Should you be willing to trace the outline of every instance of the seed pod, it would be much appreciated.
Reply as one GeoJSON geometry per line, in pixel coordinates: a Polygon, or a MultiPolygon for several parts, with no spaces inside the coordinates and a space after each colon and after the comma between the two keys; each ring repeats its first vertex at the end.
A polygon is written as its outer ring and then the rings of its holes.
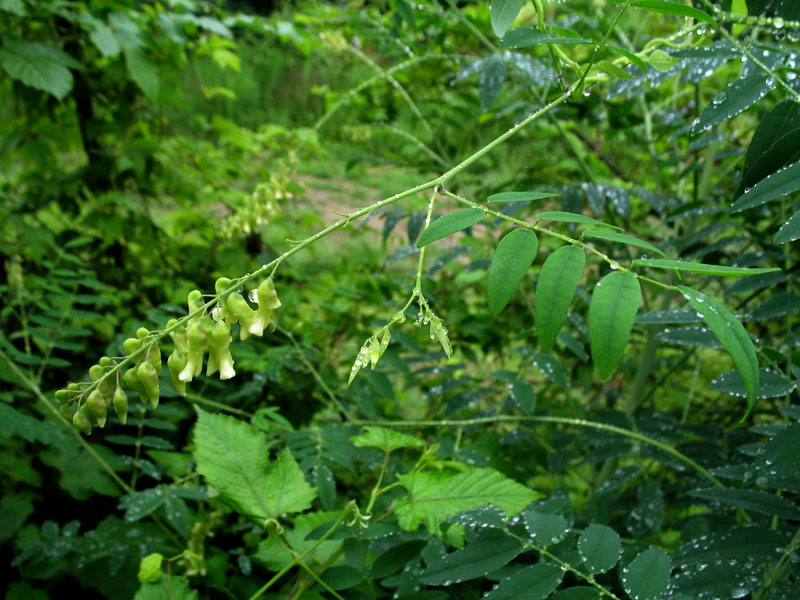
{"type": "Polygon", "coordinates": [[[103,367],[113,367],[115,363],[114,364],[114,360],[109,357],[105,356],[104,356],[99,359],[98,364],[103,367]]]}
{"type": "Polygon", "coordinates": [[[102,377],[105,373],[105,369],[98,364],[92,366],[89,370],[89,375],[92,382],[96,381],[102,377]]]}
{"type": "Polygon", "coordinates": [[[96,425],[96,419],[93,413],[86,402],[80,405],[78,412],[82,413],[88,420],[91,425],[96,425]]]}
{"type": "Polygon", "coordinates": [[[160,348],[157,342],[154,342],[149,348],[146,352],[147,358],[148,360],[155,369],[157,374],[160,375],[163,369],[161,354],[160,348]]]}
{"type": "Polygon", "coordinates": [[[211,375],[219,368],[221,380],[226,380],[235,376],[235,372],[233,368],[233,360],[230,353],[229,346],[232,339],[230,335],[230,327],[223,321],[218,321],[209,335],[209,360],[207,370],[207,375],[211,375]]]}
{"type": "Polygon", "coordinates": [[[272,278],[266,278],[258,287],[255,294],[258,308],[255,314],[254,319],[248,329],[250,334],[261,336],[264,330],[270,322],[272,311],[281,306],[281,303],[277,295],[272,278]]]}
{"type": "Polygon", "coordinates": [[[72,391],[80,391],[81,387],[80,384],[76,383],[69,383],[66,389],[72,391]]]}
{"type": "Polygon", "coordinates": [[[72,396],[67,389],[61,389],[56,391],[54,396],[57,401],[62,405],[68,403],[72,396]]]}
{"type": "Polygon", "coordinates": [[[167,363],[170,373],[173,385],[180,395],[186,397],[186,383],[179,378],[180,373],[184,368],[186,366],[187,360],[186,354],[183,353],[176,347],[169,357],[167,363]]]}
{"type": "Polygon", "coordinates": [[[187,351],[186,355],[187,361],[184,367],[179,374],[179,380],[187,383],[191,381],[193,377],[201,372],[203,363],[203,358],[208,342],[206,333],[201,320],[191,321],[187,329],[187,351]]]}
{"type": "Polygon", "coordinates": [[[143,361],[136,369],[136,374],[138,377],[147,398],[154,409],[157,408],[160,396],[158,375],[154,366],[148,361],[143,361]]]}
{"type": "MultiPolygon", "coordinates": [[[[142,343],[141,340],[134,338],[127,338],[123,343],[123,347],[124,351],[127,355],[131,355],[140,348],[142,343]]],[[[137,365],[140,360],[142,359],[137,359],[137,365]]]]}
{"type": "Polygon", "coordinates": [[[86,405],[93,415],[97,423],[101,428],[105,425],[107,418],[107,408],[105,399],[100,392],[99,389],[94,389],[89,395],[86,402],[86,405]]]}
{"type": "Polygon", "coordinates": [[[143,395],[144,394],[144,390],[140,382],[136,373],[137,367],[134,366],[126,371],[123,375],[123,380],[126,385],[133,390],[139,393],[144,402],[145,399],[143,395]]]}
{"type": "Polygon", "coordinates": [[[121,386],[117,386],[113,395],[113,403],[115,412],[124,426],[126,424],[128,409],[128,398],[121,386]]]}
{"type": "Polygon", "coordinates": [[[138,339],[142,339],[149,335],[151,331],[143,327],[139,327],[136,332],[136,336],[138,339]]]}
{"type": "Polygon", "coordinates": [[[72,418],[72,421],[75,427],[87,434],[91,432],[91,424],[88,418],[84,414],[84,413],[79,410],[75,412],[72,418]]]}
{"type": "Polygon", "coordinates": [[[255,318],[255,313],[244,298],[236,292],[226,298],[226,306],[229,313],[239,321],[240,325],[240,339],[244,340],[250,335],[249,330],[255,318]]]}
{"type": "Polygon", "coordinates": [[[75,409],[72,405],[67,403],[68,404],[62,404],[59,409],[61,416],[70,421],[72,421],[75,413],[75,409]]]}

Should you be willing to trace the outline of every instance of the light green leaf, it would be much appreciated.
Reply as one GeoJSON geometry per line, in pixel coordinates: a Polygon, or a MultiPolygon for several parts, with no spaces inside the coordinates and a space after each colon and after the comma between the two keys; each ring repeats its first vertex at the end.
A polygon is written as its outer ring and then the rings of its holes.
{"type": "Polygon", "coordinates": [[[405,447],[417,447],[424,446],[424,442],[418,438],[386,428],[374,426],[369,426],[364,428],[366,432],[350,439],[356,447],[375,447],[387,452],[391,452],[397,449],[405,447]]]}
{"type": "Polygon", "coordinates": [[[656,600],[666,591],[669,581],[671,566],[668,555],[661,549],[650,549],[641,553],[626,567],[622,571],[621,579],[626,593],[632,598],[639,600],[656,600]]]}
{"type": "Polygon", "coordinates": [[[486,505],[491,504],[501,509],[508,515],[516,515],[535,499],[541,497],[540,494],[490,468],[468,468],[461,472],[424,471],[398,475],[398,479],[409,493],[408,497],[400,498],[396,503],[396,511],[400,526],[407,531],[414,531],[424,519],[430,532],[438,532],[440,521],[464,511],[486,505]]]}
{"type": "Polygon", "coordinates": [[[522,550],[518,540],[496,529],[495,533],[484,536],[472,543],[433,562],[419,577],[419,581],[427,585],[447,585],[481,577],[502,567],[516,557],[522,550]]]}
{"type": "Polygon", "coordinates": [[[501,580],[499,584],[483,597],[484,600],[542,600],[548,597],[560,583],[565,572],[558,566],[550,564],[539,563],[521,568],[508,578],[501,580]]]}
{"type": "Polygon", "coordinates": [[[525,0],[492,0],[490,4],[490,18],[493,30],[498,37],[502,38],[508,29],[516,18],[524,4],[525,0]]]}
{"type": "Polygon", "coordinates": [[[198,418],[194,439],[196,448],[194,454],[198,470],[207,480],[237,512],[260,521],[278,518],[281,514],[299,512],[309,508],[315,496],[315,490],[305,480],[290,451],[286,449],[271,464],[269,458],[269,446],[265,436],[247,423],[225,415],[209,413],[197,408],[198,418]]]}
{"type": "Polygon", "coordinates": [[[770,89],[766,82],[768,77],[760,71],[752,75],[739,79],[714,95],[709,103],[703,110],[694,125],[692,131],[693,136],[708,130],[715,125],[733,117],[747,109],[761,99],[770,89]]]}
{"type": "Polygon", "coordinates": [[[774,241],[775,244],[782,244],[795,241],[800,237],[800,209],[790,217],[790,218],[779,230],[775,236],[774,241]]]}
{"type": "Polygon", "coordinates": [[[535,295],[535,314],[536,328],[540,346],[544,352],[550,352],[563,325],[585,265],[585,253],[581,248],[567,244],[555,250],[545,261],[537,283],[535,295]]]}
{"type": "Polygon", "coordinates": [[[134,600],[197,600],[198,596],[198,591],[190,589],[186,580],[180,577],[164,575],[158,583],[147,583],[142,585],[134,597],[134,600]]]}
{"type": "Polygon", "coordinates": [[[608,379],[620,361],[629,338],[641,300],[640,283],[631,273],[612,272],[600,280],[593,291],[589,307],[590,343],[592,359],[602,380],[608,379]]]}
{"type": "Polygon", "coordinates": [[[540,513],[534,510],[528,510],[523,513],[524,522],[527,530],[536,545],[547,546],[556,543],[569,531],[569,524],[561,515],[555,514],[540,513]]]}
{"type": "Polygon", "coordinates": [[[659,255],[668,260],[669,256],[652,244],[629,235],[616,232],[600,230],[588,230],[583,233],[583,237],[601,239],[630,245],[644,249],[659,255]]]}
{"type": "Polygon", "coordinates": [[[417,242],[417,247],[420,248],[454,233],[461,231],[480,222],[485,217],[483,211],[471,208],[454,211],[445,215],[431,223],[429,227],[422,232],[417,242]]]}
{"type": "Polygon", "coordinates": [[[488,273],[487,292],[489,309],[493,317],[497,317],[508,303],[535,259],[538,249],[538,239],[532,231],[525,229],[515,229],[503,237],[499,243],[491,262],[488,273]]]}
{"type": "Polygon", "coordinates": [[[659,259],[638,259],[631,262],[632,267],[645,267],[665,269],[719,276],[740,276],[760,274],[779,271],[779,268],[755,268],[733,267],[706,264],[688,261],[667,260],[659,259]]]}
{"type": "Polygon", "coordinates": [[[57,49],[49,49],[43,45],[22,40],[8,40],[0,50],[0,62],[10,77],[18,80],[28,86],[48,93],[61,100],[69,93],[73,86],[74,80],[72,75],[64,60],[58,60],[52,51],[57,49]]]}
{"type": "Polygon", "coordinates": [[[18,16],[25,16],[25,7],[22,0],[0,0],[0,10],[13,13],[18,16]]]}
{"type": "Polygon", "coordinates": [[[717,503],[717,502],[731,506],[741,508],[770,516],[793,520],[800,520],[800,509],[791,501],[786,498],[765,491],[753,489],[729,489],[710,488],[712,489],[695,490],[688,492],[692,496],[717,503]]]}
{"type": "Polygon", "coordinates": [[[601,524],[594,523],[585,529],[578,541],[578,549],[585,566],[593,573],[605,573],[616,565],[621,555],[622,548],[619,534],[609,527],[601,524]]]}
{"type": "Polygon", "coordinates": [[[542,43],[588,44],[593,44],[594,41],[578,37],[552,35],[544,33],[532,27],[517,27],[510,31],[502,37],[500,44],[501,48],[515,49],[528,47],[542,43]]]}
{"type": "Polygon", "coordinates": [[[641,57],[629,51],[619,47],[611,45],[606,44],[606,48],[623,56],[627,58],[644,73],[648,73],[648,68],[647,64],[643,61],[641,57]]]}
{"type": "Polygon", "coordinates": [[[128,47],[123,49],[123,51],[129,75],[131,78],[151,101],[157,102],[160,90],[160,80],[156,63],[152,61],[144,51],[137,47],[128,47]]]}
{"type": "Polygon", "coordinates": [[[742,325],[736,318],[725,306],[699,291],[683,286],[678,286],[681,292],[695,310],[702,315],[705,322],[732,357],[735,366],[742,376],[747,393],[748,405],[747,414],[751,409],[757,397],[759,387],[759,370],[757,357],[752,341],[742,325]]]}
{"type": "Polygon", "coordinates": [[[764,204],[800,189],[800,160],[766,177],[739,197],[729,211],[733,213],[744,211],[764,204]]]}
{"type": "Polygon", "coordinates": [[[537,220],[547,220],[561,222],[582,224],[597,225],[608,227],[619,230],[623,229],[580,214],[561,211],[545,211],[537,215],[537,220]]]}
{"type": "Polygon", "coordinates": [[[95,45],[104,57],[111,57],[116,56],[120,53],[121,49],[120,45],[115,36],[112,29],[103,23],[98,21],[97,25],[93,29],[89,35],[90,39],[95,45]]]}
{"type": "Polygon", "coordinates": [[[664,0],[634,0],[629,6],[645,9],[652,12],[693,18],[699,21],[704,22],[716,27],[718,26],[715,20],[707,14],[700,10],[686,5],[664,0]]]}
{"type": "Polygon", "coordinates": [[[503,192],[488,197],[487,202],[492,203],[519,202],[539,200],[546,198],[559,196],[559,192],[503,192]]]}

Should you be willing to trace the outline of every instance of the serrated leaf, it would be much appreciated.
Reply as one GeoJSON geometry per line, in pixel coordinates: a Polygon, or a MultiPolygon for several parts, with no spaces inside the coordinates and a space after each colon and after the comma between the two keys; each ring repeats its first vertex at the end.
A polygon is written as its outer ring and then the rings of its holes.
{"type": "Polygon", "coordinates": [[[605,525],[594,523],[585,529],[578,541],[578,549],[584,564],[591,573],[605,573],[615,566],[619,560],[622,550],[620,538],[616,531],[605,525]]]}
{"type": "Polygon", "coordinates": [[[560,515],[543,513],[532,510],[528,510],[522,514],[526,528],[533,540],[537,545],[546,546],[557,543],[569,530],[569,523],[560,515]]]}
{"type": "Polygon", "coordinates": [[[713,502],[745,509],[770,516],[793,520],[800,520],[800,508],[788,499],[768,492],[752,489],[728,489],[710,488],[712,489],[691,490],[688,495],[713,502]]]}
{"type": "Polygon", "coordinates": [[[671,15],[693,18],[699,21],[705,22],[713,26],[718,27],[716,21],[707,14],[700,10],[692,7],[665,0],[635,0],[629,5],[632,7],[642,8],[652,12],[671,15]]]}
{"type": "Polygon", "coordinates": [[[724,90],[717,92],[702,112],[693,126],[692,134],[696,135],[742,112],[754,104],[768,93],[771,88],[767,83],[767,78],[763,73],[759,72],[736,81],[727,86],[724,90]]]}
{"type": "Polygon", "coordinates": [[[59,60],[43,45],[22,40],[7,40],[0,50],[0,63],[11,78],[16,79],[28,86],[48,93],[61,100],[69,93],[73,86],[74,80],[69,68],[65,65],[63,60],[59,60]]]}
{"type": "Polygon", "coordinates": [[[490,4],[490,18],[493,31],[501,39],[516,18],[524,4],[525,0],[493,0],[490,4]]]}
{"type": "Polygon", "coordinates": [[[537,283],[535,295],[535,319],[540,348],[545,352],[550,352],[563,325],[585,265],[585,254],[582,248],[570,245],[557,248],[545,261],[537,283]]]}
{"type": "Polygon", "coordinates": [[[564,575],[564,571],[558,566],[549,564],[540,563],[521,568],[508,578],[501,580],[499,584],[488,593],[483,596],[483,600],[542,600],[548,597],[560,583],[564,575]]]}
{"type": "Polygon", "coordinates": [[[490,468],[469,468],[459,473],[426,471],[398,475],[398,479],[409,493],[408,497],[398,499],[396,503],[396,512],[400,526],[407,531],[414,531],[424,519],[430,532],[438,531],[440,521],[464,511],[482,506],[491,504],[501,509],[508,515],[516,515],[541,494],[540,494],[490,468]]]}
{"type": "Polygon", "coordinates": [[[546,220],[559,222],[594,225],[599,225],[619,230],[623,229],[580,214],[561,211],[546,211],[536,215],[537,220],[546,220]]]}
{"type": "Polygon", "coordinates": [[[498,245],[489,267],[487,285],[488,303],[491,315],[496,318],[508,303],[535,259],[538,249],[538,240],[535,233],[527,229],[515,229],[503,237],[498,245]]]}
{"type": "Polygon", "coordinates": [[[701,314],[705,322],[732,357],[735,366],[742,376],[747,393],[748,408],[747,413],[751,410],[756,399],[759,388],[759,370],[757,357],[752,341],[742,325],[736,318],[725,306],[699,291],[683,286],[679,286],[679,290],[697,312],[701,314]]]}
{"type": "Polygon", "coordinates": [[[592,359],[602,380],[608,379],[621,360],[630,335],[641,300],[640,283],[631,273],[612,272],[598,282],[592,294],[589,310],[590,342],[592,359]]]}
{"type": "Polygon", "coordinates": [[[775,272],[781,270],[778,268],[768,268],[732,267],[700,263],[687,261],[656,259],[636,259],[631,262],[633,267],[645,267],[674,270],[710,275],[723,276],[740,276],[751,275],[775,272]]]}
{"type": "Polygon", "coordinates": [[[500,42],[500,48],[516,49],[528,47],[542,43],[588,44],[593,44],[595,41],[577,37],[551,35],[540,31],[532,27],[523,26],[515,28],[510,31],[503,36],[500,42]]]}
{"type": "Polygon", "coordinates": [[[433,562],[418,578],[421,583],[428,585],[449,585],[483,576],[502,567],[515,558],[522,550],[518,540],[500,531],[496,531],[486,535],[474,542],[433,562]]]}
{"type": "Polygon", "coordinates": [[[797,161],[766,177],[739,197],[730,209],[731,213],[741,212],[761,205],[796,191],[800,188],[800,161],[797,161]]]}
{"type": "Polygon", "coordinates": [[[629,565],[622,570],[622,585],[628,595],[635,600],[655,600],[666,591],[669,583],[669,574],[672,569],[666,552],[653,548],[643,552],[633,559],[629,565]]]}
{"type": "Polygon", "coordinates": [[[559,192],[504,192],[489,196],[486,202],[493,203],[522,202],[532,201],[559,196],[559,192]]]}
{"type": "Polygon", "coordinates": [[[443,216],[432,222],[428,228],[423,231],[418,240],[416,246],[420,248],[454,233],[461,231],[478,223],[485,217],[484,213],[480,210],[471,208],[454,211],[443,216]]]}
{"type": "Polygon", "coordinates": [[[628,245],[630,245],[644,249],[659,255],[668,260],[670,259],[664,252],[647,242],[626,234],[615,232],[599,230],[588,230],[582,233],[584,238],[593,238],[622,243],[628,245]]]}
{"type": "MultiPolygon", "coordinates": [[[[800,210],[799,210],[793,214],[787,222],[783,224],[775,236],[773,242],[776,244],[782,244],[795,241],[800,238],[800,210]]],[[[798,132],[798,137],[800,137],[800,132],[798,132]]]]}
{"type": "Polygon", "coordinates": [[[351,438],[352,443],[358,447],[375,447],[387,452],[391,452],[397,449],[405,447],[419,447],[424,446],[424,442],[418,438],[386,428],[375,426],[367,426],[364,433],[358,436],[351,438]]]}
{"type": "Polygon", "coordinates": [[[498,95],[506,76],[506,62],[501,56],[493,55],[481,61],[479,80],[479,93],[482,109],[486,111],[498,95]]]}
{"type": "Polygon", "coordinates": [[[314,489],[308,484],[288,448],[283,451],[274,462],[269,460],[269,445],[265,436],[247,423],[225,415],[209,413],[197,408],[198,418],[194,436],[195,446],[194,455],[198,471],[237,512],[260,521],[277,518],[284,513],[300,512],[309,508],[316,494],[314,489]]]}

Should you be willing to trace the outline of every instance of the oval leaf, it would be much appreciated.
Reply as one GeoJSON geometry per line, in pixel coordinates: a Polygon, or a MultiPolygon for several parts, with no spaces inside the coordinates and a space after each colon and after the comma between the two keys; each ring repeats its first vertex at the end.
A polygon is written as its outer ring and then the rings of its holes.
{"type": "Polygon", "coordinates": [[[683,286],[679,286],[679,290],[697,312],[702,315],[705,322],[731,356],[737,369],[742,376],[747,394],[748,405],[747,414],[751,409],[757,397],[759,387],[759,370],[757,356],[751,340],[741,323],[736,318],[725,306],[699,291],[683,286]]]}
{"type": "Polygon", "coordinates": [[[627,594],[632,598],[639,600],[654,600],[666,591],[669,581],[671,566],[669,558],[664,550],[656,549],[650,549],[641,553],[626,567],[622,571],[622,583],[627,594]]]}
{"type": "Polygon", "coordinates": [[[580,214],[561,211],[545,211],[537,215],[537,220],[547,220],[561,222],[583,224],[598,225],[608,227],[619,230],[623,229],[580,214]]]}
{"type": "Polygon", "coordinates": [[[525,229],[515,229],[502,238],[496,250],[491,262],[488,274],[487,291],[489,308],[492,316],[497,317],[508,303],[527,272],[536,256],[538,249],[538,239],[532,231],[525,229]]]}
{"type": "Polygon", "coordinates": [[[557,249],[548,257],[544,264],[536,286],[535,315],[537,332],[541,349],[545,352],[550,351],[563,325],[585,265],[585,254],[583,250],[575,246],[568,245],[557,249]]]}
{"type": "Polygon", "coordinates": [[[490,196],[486,199],[489,203],[512,202],[518,202],[538,200],[546,198],[559,196],[559,192],[504,192],[490,196]]]}
{"type": "Polygon", "coordinates": [[[629,235],[616,232],[600,230],[588,230],[583,233],[583,237],[593,238],[622,243],[644,249],[659,255],[665,259],[669,259],[668,255],[650,243],[629,235]]]}
{"type": "Polygon", "coordinates": [[[560,567],[555,565],[539,563],[519,569],[510,577],[501,581],[493,590],[483,596],[483,600],[517,600],[521,598],[528,600],[541,600],[547,598],[562,580],[564,573],[560,567]]]}
{"type": "Polygon", "coordinates": [[[525,0],[493,0],[490,5],[490,17],[493,30],[498,37],[502,38],[513,22],[516,18],[524,4],[525,0]]]}
{"type": "Polygon", "coordinates": [[[432,563],[419,577],[419,581],[427,585],[448,585],[480,577],[502,567],[515,558],[523,550],[517,540],[499,531],[496,533],[488,535],[465,547],[449,554],[432,563]]]}
{"type": "Polygon", "coordinates": [[[569,530],[569,524],[562,516],[555,514],[540,513],[534,510],[530,510],[523,513],[525,526],[535,543],[542,546],[547,546],[558,542],[569,530]]]}
{"type": "Polygon", "coordinates": [[[734,267],[707,264],[688,261],[683,261],[656,259],[638,259],[631,262],[632,267],[649,267],[654,268],[667,269],[711,275],[724,276],[739,276],[760,274],[773,272],[781,270],[778,268],[756,268],[734,267]]]}
{"type": "Polygon", "coordinates": [[[454,233],[461,231],[481,221],[484,217],[483,211],[469,208],[455,211],[443,216],[431,223],[429,227],[423,231],[417,242],[417,247],[420,248],[454,233]]]}
{"type": "Polygon", "coordinates": [[[711,101],[704,109],[694,124],[692,132],[693,136],[709,130],[715,125],[733,117],[747,109],[763,97],[771,89],[767,82],[767,78],[762,72],[757,73],[740,79],[727,86],[724,90],[718,92],[713,96],[711,101]]]}
{"type": "Polygon", "coordinates": [[[584,563],[591,573],[605,573],[616,565],[620,557],[622,549],[619,534],[608,526],[595,523],[586,528],[578,540],[578,549],[584,563]]]}
{"type": "Polygon", "coordinates": [[[640,284],[634,275],[628,273],[614,272],[607,275],[597,283],[592,295],[589,308],[590,342],[592,359],[602,380],[607,380],[622,358],[641,300],[640,284]]]}

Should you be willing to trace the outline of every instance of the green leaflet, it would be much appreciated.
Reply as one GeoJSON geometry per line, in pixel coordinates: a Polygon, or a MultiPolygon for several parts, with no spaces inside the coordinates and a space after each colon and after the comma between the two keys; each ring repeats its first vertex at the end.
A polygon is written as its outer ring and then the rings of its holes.
{"type": "Polygon", "coordinates": [[[669,259],[668,255],[653,245],[647,242],[626,234],[615,232],[600,230],[588,230],[583,233],[583,237],[602,239],[609,241],[617,242],[641,248],[662,256],[665,259],[669,259]]]}
{"type": "Polygon", "coordinates": [[[800,238],[800,209],[790,217],[790,218],[779,230],[775,236],[774,241],[775,244],[782,244],[794,241],[800,238]]]}
{"type": "Polygon", "coordinates": [[[578,549],[585,566],[593,573],[605,573],[616,565],[621,555],[622,550],[620,538],[616,531],[605,525],[594,523],[585,529],[578,541],[578,549]]]}
{"type": "Polygon", "coordinates": [[[491,261],[488,274],[487,291],[489,309],[493,317],[497,317],[508,303],[521,282],[536,256],[538,249],[538,239],[532,231],[525,229],[515,229],[502,238],[491,261]]]}
{"type": "Polygon", "coordinates": [[[197,469],[207,480],[237,512],[260,521],[278,518],[281,514],[305,511],[310,506],[317,493],[305,480],[290,451],[286,448],[275,461],[269,461],[269,444],[265,436],[247,423],[225,415],[209,413],[197,408],[198,420],[194,435],[195,449],[194,456],[197,463],[197,469]]]}
{"type": "Polygon", "coordinates": [[[536,396],[535,391],[530,384],[523,381],[516,381],[511,384],[509,391],[509,398],[513,401],[526,413],[532,413],[536,405],[536,396]]]}
{"type": "Polygon", "coordinates": [[[502,37],[500,44],[500,48],[509,48],[513,49],[529,47],[541,43],[591,44],[595,43],[591,40],[578,37],[552,35],[544,33],[532,27],[523,26],[515,28],[502,37]]]}
{"type": "Polygon", "coordinates": [[[516,18],[524,4],[525,0],[492,0],[490,4],[490,19],[493,30],[498,37],[502,38],[508,29],[516,18]]]}
{"type": "Polygon", "coordinates": [[[767,82],[767,76],[761,72],[756,73],[733,82],[723,90],[716,93],[709,104],[703,110],[693,127],[692,134],[696,135],[710,129],[714,126],[742,112],[754,104],[764,96],[769,89],[767,82]]]}
{"type": "Polygon", "coordinates": [[[534,499],[541,497],[540,494],[490,468],[476,468],[472,467],[458,473],[433,471],[424,471],[398,475],[398,479],[408,492],[409,496],[398,499],[395,506],[399,524],[406,531],[416,530],[420,523],[424,520],[429,531],[435,532],[439,530],[439,522],[463,511],[491,504],[502,510],[508,515],[518,514],[534,499]]]}
{"type": "Polygon", "coordinates": [[[702,315],[705,322],[731,356],[737,369],[742,376],[747,393],[748,407],[745,417],[750,411],[756,400],[759,388],[759,370],[757,357],[752,341],[742,325],[730,311],[722,304],[699,291],[683,286],[678,286],[681,292],[695,310],[702,315]]]}
{"type": "Polygon", "coordinates": [[[419,581],[427,585],[449,585],[483,576],[502,567],[516,557],[522,550],[518,540],[498,530],[493,531],[467,546],[440,558],[429,565],[419,578],[419,581]]]}
{"type": "Polygon", "coordinates": [[[691,496],[728,505],[734,507],[738,507],[770,516],[794,520],[800,520],[800,509],[791,501],[785,498],[766,491],[751,489],[712,488],[710,489],[695,490],[688,492],[691,496]]]}
{"type": "Polygon", "coordinates": [[[481,61],[479,81],[479,94],[483,111],[486,111],[498,95],[506,76],[506,63],[504,59],[498,55],[493,55],[481,61]]]}
{"type": "Polygon", "coordinates": [[[601,279],[596,285],[591,298],[589,310],[590,342],[592,359],[602,380],[608,379],[622,358],[641,300],[640,284],[633,274],[620,272],[612,272],[601,279]]]}
{"type": "Polygon", "coordinates": [[[622,571],[621,579],[626,593],[632,598],[643,600],[657,600],[666,590],[670,579],[671,564],[668,555],[662,549],[649,549],[641,553],[626,567],[622,571]]]}
{"type": "Polygon", "coordinates": [[[141,586],[134,597],[134,600],[197,600],[198,596],[198,592],[190,588],[186,580],[181,577],[177,577],[173,575],[172,577],[163,576],[160,581],[153,583],[146,583],[141,586]]]}
{"type": "Polygon", "coordinates": [[[350,439],[355,447],[367,447],[372,446],[388,452],[405,447],[417,447],[424,446],[424,441],[409,435],[386,428],[375,426],[369,426],[364,428],[366,432],[350,439]]]}
{"type": "Polygon", "coordinates": [[[715,20],[707,14],[702,11],[692,7],[665,0],[634,0],[629,6],[645,9],[652,12],[693,18],[716,27],[718,26],[715,20]]]}
{"type": "Polygon", "coordinates": [[[599,225],[619,230],[623,229],[580,214],[561,211],[546,211],[541,213],[537,214],[537,220],[547,220],[561,222],[582,224],[599,225]]]}
{"type": "Polygon", "coordinates": [[[638,259],[631,262],[632,267],[645,267],[667,269],[711,275],[724,276],[740,276],[760,274],[772,272],[781,270],[778,268],[756,268],[734,267],[707,264],[688,261],[683,261],[656,259],[638,259]]]}
{"type": "Polygon", "coordinates": [[[46,92],[61,100],[69,93],[72,88],[74,80],[69,68],[73,66],[69,61],[76,62],[68,55],[64,54],[61,50],[22,40],[8,39],[0,50],[0,62],[8,75],[26,85],[46,92]]]}
{"type": "Polygon", "coordinates": [[[568,522],[561,515],[555,514],[541,513],[534,510],[528,510],[523,513],[524,522],[527,530],[534,542],[539,545],[546,546],[557,543],[570,529],[568,522]]]}
{"type": "Polygon", "coordinates": [[[585,254],[583,250],[575,246],[567,245],[557,249],[547,258],[543,266],[537,283],[535,297],[535,315],[537,332],[541,349],[545,352],[549,352],[552,348],[563,325],[585,265],[585,254]]]}
{"type": "Polygon", "coordinates": [[[540,563],[525,567],[515,572],[511,577],[502,580],[498,586],[483,596],[483,600],[517,600],[521,598],[528,600],[542,600],[548,597],[560,583],[565,573],[556,565],[540,563]]]}
{"type": "Polygon", "coordinates": [[[423,231],[418,240],[416,246],[420,248],[454,233],[465,229],[481,221],[485,217],[482,210],[470,208],[454,211],[445,215],[431,223],[429,227],[423,231]]]}
{"type": "Polygon", "coordinates": [[[759,206],[800,189],[800,160],[766,177],[739,197],[730,209],[731,213],[739,212],[759,206]]]}
{"type": "Polygon", "coordinates": [[[492,203],[519,202],[539,200],[542,199],[559,196],[559,192],[503,192],[488,197],[487,202],[492,203]]]}

